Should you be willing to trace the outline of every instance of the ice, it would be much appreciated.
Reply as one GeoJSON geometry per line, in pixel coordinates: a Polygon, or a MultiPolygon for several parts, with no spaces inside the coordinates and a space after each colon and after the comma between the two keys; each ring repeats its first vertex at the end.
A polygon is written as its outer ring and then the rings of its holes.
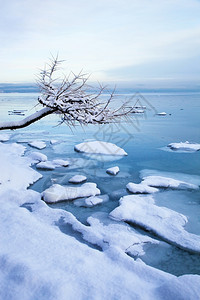
{"type": "Polygon", "coordinates": [[[191,151],[194,152],[192,151],[196,151],[200,150],[200,144],[196,143],[189,143],[187,140],[186,142],[174,143],[169,144],[168,147],[172,149],[173,150],[191,151]]]}
{"type": "Polygon", "coordinates": [[[43,176],[37,172],[30,167],[31,163],[29,159],[22,157],[24,153],[26,148],[24,146],[14,143],[10,144],[0,144],[0,190],[4,190],[12,188],[16,188],[18,190],[25,189],[36,181],[43,176]]]}
{"type": "Polygon", "coordinates": [[[87,197],[89,198],[84,198],[78,199],[74,201],[74,205],[80,207],[92,207],[101,203],[109,201],[109,197],[106,193],[105,195],[93,196],[87,197]]]}
{"type": "Polygon", "coordinates": [[[136,193],[149,194],[154,193],[159,191],[158,189],[153,187],[149,186],[146,184],[142,182],[143,183],[136,184],[131,182],[127,184],[126,187],[128,190],[130,192],[135,194],[136,193]]]}
{"type": "Polygon", "coordinates": [[[46,147],[46,143],[42,141],[33,141],[29,143],[28,142],[29,146],[36,148],[40,150],[45,148],[46,147]]]}
{"type": "Polygon", "coordinates": [[[45,154],[38,152],[30,152],[28,155],[29,158],[31,159],[32,163],[43,162],[47,161],[47,156],[45,154]]]}
{"type": "Polygon", "coordinates": [[[59,143],[59,141],[55,139],[51,139],[53,140],[50,140],[50,144],[53,145],[59,143]]]}
{"type": "Polygon", "coordinates": [[[168,114],[165,112],[161,112],[156,114],[156,115],[162,116],[166,116],[168,114]]]}
{"type": "Polygon", "coordinates": [[[154,187],[160,187],[169,188],[167,187],[178,189],[199,189],[200,181],[200,177],[195,175],[191,175],[180,173],[165,172],[153,170],[150,170],[146,169],[148,170],[143,170],[140,172],[140,176],[143,180],[142,184],[143,183],[154,187]]]}
{"type": "Polygon", "coordinates": [[[100,141],[91,141],[89,142],[84,142],[77,145],[73,148],[78,152],[88,153],[95,154],[114,155],[116,155],[123,156],[128,154],[121,148],[114,144],[106,142],[100,141]]]}
{"type": "Polygon", "coordinates": [[[10,138],[10,134],[0,134],[0,142],[5,142],[9,140],[10,138]]]}
{"type": "Polygon", "coordinates": [[[187,222],[186,216],[169,209],[165,207],[160,207],[154,204],[154,200],[152,196],[131,195],[125,196],[120,199],[120,206],[115,209],[110,213],[110,217],[116,220],[121,220],[133,223],[147,230],[152,232],[164,240],[181,248],[195,253],[200,253],[200,236],[193,234],[187,232],[184,228],[187,222]]]}
{"type": "Polygon", "coordinates": [[[52,162],[52,164],[56,167],[63,167],[61,166],[65,167],[69,166],[69,161],[68,160],[58,159],[54,159],[52,162]]]}
{"type": "Polygon", "coordinates": [[[85,182],[87,179],[87,177],[82,175],[75,175],[69,179],[69,182],[72,183],[76,184],[85,182]]]}
{"type": "Polygon", "coordinates": [[[54,203],[60,201],[69,200],[73,200],[77,198],[93,196],[98,195],[100,194],[100,190],[97,188],[95,183],[86,183],[78,187],[64,186],[66,187],[56,184],[52,185],[51,187],[45,190],[42,194],[42,196],[45,202],[50,203],[54,203]]]}
{"type": "Polygon", "coordinates": [[[117,175],[119,172],[120,171],[118,166],[116,166],[114,167],[109,168],[105,171],[109,174],[112,175],[117,175]]]}
{"type": "Polygon", "coordinates": [[[50,161],[43,161],[45,162],[41,162],[36,165],[36,168],[39,169],[50,170],[54,170],[55,169],[55,165],[50,161]]]}

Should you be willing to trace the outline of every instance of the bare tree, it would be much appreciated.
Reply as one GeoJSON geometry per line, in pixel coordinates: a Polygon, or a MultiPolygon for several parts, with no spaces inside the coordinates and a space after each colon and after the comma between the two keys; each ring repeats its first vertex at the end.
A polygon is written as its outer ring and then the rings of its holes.
{"type": "Polygon", "coordinates": [[[127,106],[127,102],[122,104],[120,107],[113,109],[110,108],[110,104],[114,96],[114,91],[110,94],[106,101],[101,101],[101,96],[106,87],[99,85],[99,90],[95,94],[88,92],[89,88],[87,84],[88,76],[81,72],[77,75],[71,72],[68,77],[64,76],[62,79],[54,77],[62,61],[58,61],[58,57],[51,59],[49,64],[40,73],[37,81],[41,94],[38,98],[38,102],[44,106],[39,111],[21,120],[8,122],[0,122],[0,130],[11,129],[16,129],[25,127],[37,121],[50,114],[57,113],[60,117],[60,123],[65,123],[70,126],[74,126],[77,122],[82,125],[89,124],[103,124],[113,122],[117,122],[120,118],[125,117],[131,112],[131,108],[127,106]]]}

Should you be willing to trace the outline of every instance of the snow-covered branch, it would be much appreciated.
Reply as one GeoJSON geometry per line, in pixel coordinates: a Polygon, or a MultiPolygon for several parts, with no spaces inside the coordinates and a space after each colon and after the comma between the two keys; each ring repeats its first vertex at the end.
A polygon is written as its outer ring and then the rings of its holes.
{"type": "Polygon", "coordinates": [[[38,112],[24,119],[17,122],[10,122],[0,123],[0,130],[7,129],[15,129],[25,127],[51,113],[56,113],[60,115],[61,119],[61,123],[65,123],[70,126],[74,126],[77,121],[80,124],[101,124],[115,122],[120,118],[128,115],[132,109],[126,105],[126,103],[117,108],[113,109],[110,108],[110,104],[114,96],[114,92],[109,95],[106,101],[101,101],[101,96],[106,87],[100,85],[97,93],[96,94],[88,92],[89,88],[87,84],[88,76],[81,72],[77,75],[71,72],[69,76],[66,76],[62,79],[54,77],[57,71],[61,62],[57,58],[53,58],[44,70],[40,72],[37,82],[42,94],[38,97],[38,101],[44,108],[38,112]]]}

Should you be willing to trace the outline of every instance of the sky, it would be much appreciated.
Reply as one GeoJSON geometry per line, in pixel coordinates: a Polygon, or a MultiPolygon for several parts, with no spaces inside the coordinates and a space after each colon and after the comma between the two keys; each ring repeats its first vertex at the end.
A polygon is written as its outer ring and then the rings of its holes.
{"type": "Polygon", "coordinates": [[[51,55],[59,54],[59,58],[65,60],[63,66],[66,73],[70,71],[78,72],[82,69],[86,72],[91,74],[91,81],[112,82],[135,82],[139,83],[150,82],[166,82],[170,83],[179,82],[200,82],[200,0],[101,0],[97,1],[87,0],[0,0],[0,39],[1,43],[0,52],[0,82],[4,83],[13,82],[34,82],[39,69],[43,68],[51,55]]]}

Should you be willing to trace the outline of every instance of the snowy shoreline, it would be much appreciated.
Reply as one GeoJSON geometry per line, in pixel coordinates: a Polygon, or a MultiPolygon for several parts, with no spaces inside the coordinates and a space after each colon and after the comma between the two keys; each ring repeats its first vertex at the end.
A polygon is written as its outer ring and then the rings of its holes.
{"type": "MultiPolygon", "coordinates": [[[[144,246],[159,245],[159,241],[139,233],[128,225],[110,220],[104,224],[101,219],[89,217],[87,221],[88,225],[84,225],[71,213],[61,209],[51,209],[41,198],[41,194],[27,188],[43,176],[31,168],[31,165],[49,161],[43,153],[31,151],[28,156],[24,156],[25,146],[10,142],[5,144],[0,142],[0,161],[2,169],[0,177],[0,194],[1,208],[0,212],[1,240],[0,258],[1,262],[0,276],[1,280],[1,292],[4,299],[53,299],[66,299],[66,293],[69,299],[83,299],[89,295],[94,299],[110,298],[125,299],[163,299],[167,293],[169,299],[187,299],[198,299],[200,292],[200,275],[185,275],[177,277],[146,265],[139,257],[145,254],[144,246]],[[77,233],[81,234],[82,242],[75,238],[77,233]],[[87,242],[101,249],[88,247],[87,242]],[[71,227],[74,235],[67,234],[71,227]],[[60,230],[64,225],[66,232],[60,230]]],[[[84,205],[90,207],[110,200],[102,195],[98,196],[101,192],[94,183],[85,183],[80,186],[65,187],[60,186],[65,199],[74,199],[82,197],[88,197],[84,201],[80,199],[76,200],[78,206],[84,205]]],[[[144,170],[141,175],[150,193],[155,190],[146,184],[152,185],[152,179],[151,175],[157,177],[163,174],[151,173],[144,170]]],[[[157,206],[146,197],[148,203],[146,207],[147,213],[157,206]]],[[[132,193],[137,193],[137,188],[142,191],[140,186],[131,184],[129,187],[132,193]]],[[[177,178],[172,178],[170,182],[173,187],[177,187],[177,178]]],[[[115,211],[111,212],[111,216],[116,218],[120,205],[115,211]]],[[[176,213],[176,217],[181,219],[181,227],[186,220],[176,213]]],[[[62,198],[60,192],[54,189],[55,194],[52,199],[57,195],[62,198]]],[[[138,201],[138,196],[133,195],[128,198],[132,202],[132,197],[138,201]]],[[[166,178],[162,176],[162,181],[155,186],[159,186],[166,178]]],[[[126,214],[131,212],[130,206],[126,210],[126,214]]],[[[169,217],[169,224],[166,220],[166,227],[172,222],[169,217]]],[[[190,188],[190,178],[187,176],[188,184],[190,188]]],[[[76,178],[84,181],[86,177],[76,178]]],[[[127,216],[119,218],[130,220],[127,216]]],[[[160,210],[161,217],[164,211],[160,210]]],[[[64,168],[64,164],[58,165],[64,168]]],[[[141,201],[136,205],[142,205],[141,201]]],[[[197,179],[196,184],[200,184],[197,179]]]]}

